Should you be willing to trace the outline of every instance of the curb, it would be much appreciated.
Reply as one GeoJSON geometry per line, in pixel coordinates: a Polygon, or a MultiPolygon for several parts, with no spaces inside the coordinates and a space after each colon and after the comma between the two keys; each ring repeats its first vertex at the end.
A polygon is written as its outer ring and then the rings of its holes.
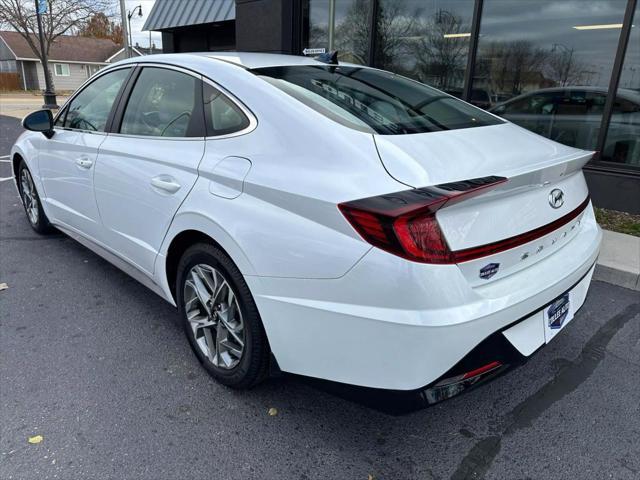
{"type": "Polygon", "coordinates": [[[600,253],[594,275],[594,279],[640,292],[640,237],[634,236],[603,230],[603,240],[600,253]]]}

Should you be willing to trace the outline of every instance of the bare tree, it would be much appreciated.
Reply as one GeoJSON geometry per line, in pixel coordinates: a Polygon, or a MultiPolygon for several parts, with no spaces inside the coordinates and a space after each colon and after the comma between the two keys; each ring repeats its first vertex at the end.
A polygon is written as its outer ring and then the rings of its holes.
{"type": "Polygon", "coordinates": [[[354,0],[343,20],[336,25],[334,43],[335,49],[339,51],[341,59],[348,61],[359,63],[367,63],[367,55],[369,43],[369,31],[368,12],[369,4],[368,0],[354,0]]]}
{"type": "MultiPolygon", "coordinates": [[[[47,14],[42,15],[42,20],[45,54],[48,55],[51,47],[57,38],[62,35],[72,33],[77,33],[80,27],[85,25],[94,14],[107,11],[111,6],[111,2],[107,0],[44,0],[48,4],[47,14]]],[[[35,0],[0,0],[0,24],[7,25],[18,32],[29,45],[36,56],[42,60],[43,58],[37,38],[38,34],[35,0]]]]}
{"type": "MultiPolygon", "coordinates": [[[[340,53],[340,59],[365,64],[368,60],[370,44],[370,0],[353,0],[344,18],[336,25],[334,43],[335,47],[340,53]]],[[[379,5],[376,21],[376,66],[389,67],[404,46],[404,38],[412,28],[413,19],[400,14],[403,7],[404,2],[400,0],[379,5]]],[[[323,39],[327,40],[327,30],[316,26],[311,29],[310,38],[315,39],[317,43],[321,44],[323,39]]]]}
{"type": "Polygon", "coordinates": [[[462,81],[468,49],[469,41],[464,35],[470,28],[461,17],[445,10],[440,10],[430,17],[417,23],[415,35],[416,40],[412,44],[412,51],[417,61],[416,67],[422,81],[429,79],[428,83],[433,84],[443,89],[451,88],[462,81]]]}
{"type": "Polygon", "coordinates": [[[587,65],[583,62],[579,60],[571,49],[567,51],[557,51],[551,50],[547,60],[547,75],[560,86],[575,85],[579,85],[594,73],[589,71],[587,65]]]}
{"type": "Polygon", "coordinates": [[[414,33],[416,22],[417,11],[412,12],[408,12],[404,1],[400,0],[382,3],[379,5],[378,14],[376,21],[376,36],[375,43],[376,47],[375,58],[375,65],[381,68],[393,69],[395,71],[400,70],[399,59],[404,55],[409,53],[407,41],[414,33]]]}
{"type": "Polygon", "coordinates": [[[526,83],[539,83],[544,80],[543,72],[549,52],[535,46],[531,42],[524,40],[518,40],[509,42],[492,42],[486,45],[481,53],[477,69],[477,77],[487,79],[490,88],[493,92],[513,95],[517,95],[521,93],[526,83]]]}

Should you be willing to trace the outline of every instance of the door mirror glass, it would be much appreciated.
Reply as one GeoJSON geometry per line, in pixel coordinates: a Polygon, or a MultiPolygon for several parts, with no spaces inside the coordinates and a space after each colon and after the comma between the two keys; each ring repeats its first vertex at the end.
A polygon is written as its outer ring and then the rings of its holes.
{"type": "Polygon", "coordinates": [[[28,130],[43,133],[49,138],[51,137],[47,134],[51,134],[53,131],[53,116],[50,110],[40,110],[31,113],[24,118],[22,122],[23,127],[28,130]]]}

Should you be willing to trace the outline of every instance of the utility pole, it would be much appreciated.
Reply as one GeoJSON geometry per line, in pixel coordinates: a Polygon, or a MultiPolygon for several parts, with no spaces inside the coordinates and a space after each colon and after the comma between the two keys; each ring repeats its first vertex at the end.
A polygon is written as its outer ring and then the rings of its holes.
{"type": "Polygon", "coordinates": [[[143,16],[142,9],[141,5],[137,5],[133,10],[127,12],[128,29],[129,35],[129,50],[130,54],[129,57],[133,57],[133,42],[131,26],[131,20],[137,9],[138,13],[138,16],[141,17],[143,16]]]}
{"type": "Polygon", "coordinates": [[[59,108],[57,104],[56,95],[52,85],[51,74],[49,70],[48,63],[47,53],[45,49],[45,44],[43,32],[41,13],[42,12],[46,11],[46,0],[36,0],[35,1],[36,12],[37,20],[39,41],[42,66],[44,71],[45,85],[43,109],[55,109],[59,108]],[[40,1],[44,3],[45,7],[41,10],[40,5],[40,1]]]}
{"type": "Polygon", "coordinates": [[[127,19],[125,0],[120,0],[121,20],[122,27],[123,33],[123,39],[126,57],[129,58],[131,57],[131,51],[129,41],[129,33],[127,25],[128,22],[127,19]]]}

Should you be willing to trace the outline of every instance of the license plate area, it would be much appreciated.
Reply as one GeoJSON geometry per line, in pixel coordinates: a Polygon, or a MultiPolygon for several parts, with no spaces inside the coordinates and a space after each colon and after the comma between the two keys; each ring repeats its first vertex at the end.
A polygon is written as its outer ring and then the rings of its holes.
{"type": "Polygon", "coordinates": [[[543,312],[543,318],[545,329],[545,342],[547,343],[573,319],[574,313],[571,300],[571,291],[563,294],[546,307],[543,312]]]}

